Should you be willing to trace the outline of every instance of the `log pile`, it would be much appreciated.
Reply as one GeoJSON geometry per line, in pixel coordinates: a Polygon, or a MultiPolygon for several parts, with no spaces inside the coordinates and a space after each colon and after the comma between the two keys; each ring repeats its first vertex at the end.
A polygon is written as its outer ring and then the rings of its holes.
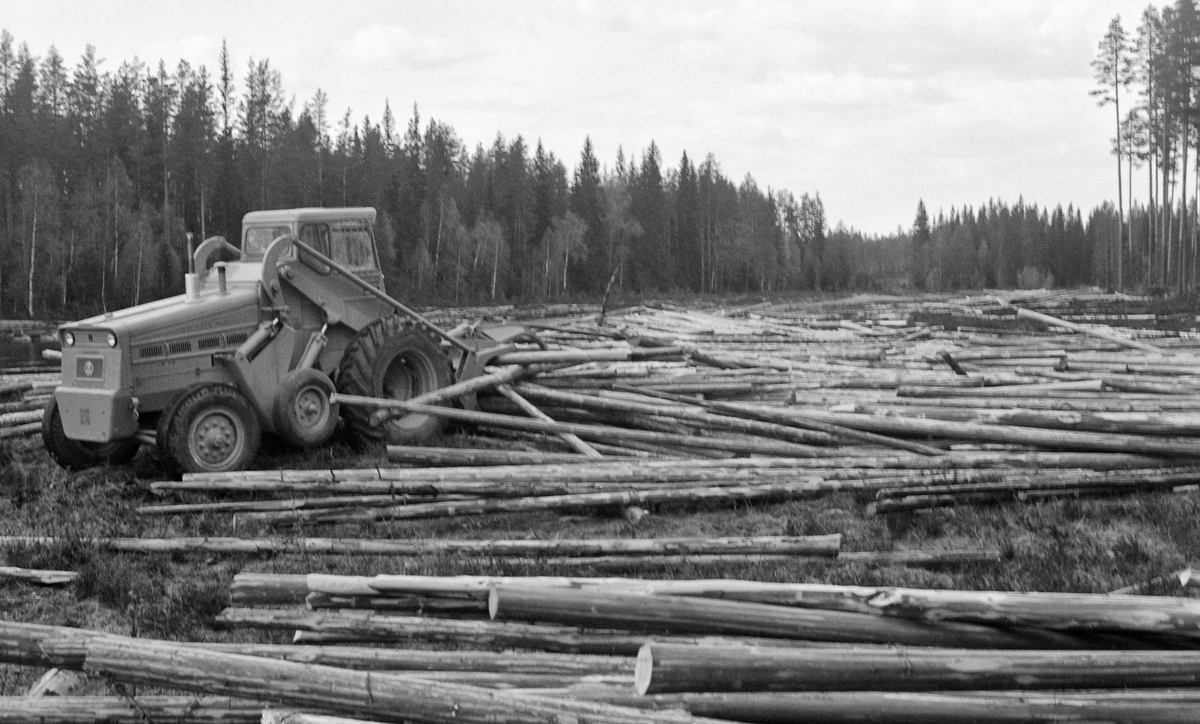
{"type": "Polygon", "coordinates": [[[230,597],[243,607],[226,609],[217,619],[223,626],[297,631],[296,645],[154,641],[77,628],[0,622],[0,663],[59,668],[122,684],[165,689],[148,698],[66,697],[39,703],[0,700],[0,722],[153,720],[154,715],[185,721],[247,721],[267,710],[266,720],[327,722],[331,716],[383,722],[570,721],[590,722],[965,721],[992,722],[1070,720],[1135,722],[1195,721],[1200,692],[1200,600],[1174,597],[938,590],[718,580],[307,575],[236,577],[230,597]],[[345,609],[321,608],[334,599],[345,609]]]}
{"type": "MultiPolygon", "coordinates": [[[[1034,292],[933,299],[859,298],[699,311],[662,305],[613,311],[571,305],[527,316],[546,346],[507,353],[471,383],[406,402],[339,396],[339,403],[368,406],[377,420],[412,413],[444,416],[466,428],[451,447],[388,449],[389,466],[327,470],[258,470],[154,482],[148,487],[163,500],[139,508],[144,524],[180,529],[178,515],[233,523],[243,538],[94,538],[79,542],[113,552],[373,556],[440,565],[441,555],[465,572],[492,572],[516,565],[555,576],[475,576],[238,574],[218,623],[240,640],[292,635],[292,645],[146,641],[75,629],[0,623],[0,663],[62,667],[127,685],[161,687],[166,693],[129,712],[117,700],[63,698],[60,705],[0,706],[0,721],[72,720],[88,704],[112,720],[257,721],[333,724],[349,721],[832,721],[837,722],[1200,721],[1200,599],[1135,594],[1164,587],[1152,580],[1113,594],[946,590],[677,577],[683,565],[771,563],[795,582],[804,563],[951,564],[1000,558],[997,550],[843,550],[842,536],[612,537],[479,537],[493,516],[539,511],[624,513],[631,533],[644,509],[676,516],[696,506],[758,507],[837,494],[864,514],[884,516],[963,505],[1026,505],[1068,497],[1189,494],[1200,481],[1200,338],[1138,300],[1095,294],[1034,292]],[[465,537],[391,538],[429,518],[465,537]],[[479,394],[479,411],[454,407],[459,394],[479,394]]],[[[54,538],[9,536],[0,545],[56,544],[54,538]]],[[[1167,576],[1174,590],[1192,584],[1191,568],[1167,576]]]]}
{"type": "Polygon", "coordinates": [[[410,401],[336,396],[341,404],[368,406],[376,419],[413,413],[441,416],[475,431],[462,448],[389,448],[395,468],[188,475],[180,483],[155,485],[161,494],[241,495],[254,490],[255,500],[148,505],[143,515],[224,512],[270,526],[360,523],[540,510],[615,509],[687,501],[732,504],[750,501],[781,501],[852,489],[877,498],[867,511],[880,514],[956,505],[1190,490],[1200,479],[1200,339],[1190,333],[1097,324],[1098,319],[1131,325],[1168,321],[1155,313],[1099,314],[1112,295],[1038,292],[940,300],[863,297],[827,303],[758,305],[725,311],[637,307],[608,314],[545,318],[535,325],[546,349],[521,349],[500,356],[487,375],[410,401]],[[482,410],[456,409],[452,397],[478,393],[482,410]],[[931,323],[938,319],[956,322],[957,330],[931,323]]]}
{"type": "Polygon", "coordinates": [[[45,404],[53,390],[58,384],[59,376],[56,371],[48,372],[36,371],[33,367],[20,369],[0,370],[0,439],[23,437],[38,433],[41,428],[41,421],[45,404]]]}

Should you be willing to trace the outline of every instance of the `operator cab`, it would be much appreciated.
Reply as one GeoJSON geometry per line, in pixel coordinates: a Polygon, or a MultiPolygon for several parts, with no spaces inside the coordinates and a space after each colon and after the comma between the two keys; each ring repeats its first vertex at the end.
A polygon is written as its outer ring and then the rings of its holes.
{"type": "MultiPolygon", "coordinates": [[[[369,207],[331,209],[311,208],[249,212],[243,219],[242,243],[243,261],[261,260],[271,242],[280,236],[290,234],[352,271],[377,287],[382,287],[382,277],[373,232],[376,210],[369,207]]],[[[282,258],[294,258],[295,250],[290,250],[282,258]]],[[[313,264],[319,271],[321,265],[313,264]]]]}

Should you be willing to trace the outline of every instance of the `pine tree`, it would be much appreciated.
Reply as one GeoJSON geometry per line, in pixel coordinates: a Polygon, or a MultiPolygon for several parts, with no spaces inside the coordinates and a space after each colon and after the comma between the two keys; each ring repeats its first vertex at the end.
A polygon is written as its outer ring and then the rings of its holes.
{"type": "MultiPolygon", "coordinates": [[[[1121,122],[1120,99],[1121,89],[1127,87],[1132,80],[1133,70],[1130,42],[1118,16],[1111,21],[1107,32],[1100,42],[1097,56],[1092,62],[1098,87],[1091,92],[1101,107],[1110,104],[1114,106],[1116,122],[1116,146],[1121,147],[1121,122]]],[[[1122,156],[1117,152],[1118,208],[1120,217],[1117,247],[1112,253],[1116,260],[1117,272],[1116,284],[1118,289],[1123,289],[1123,278],[1121,270],[1121,259],[1123,255],[1123,239],[1124,212],[1122,156]]]]}
{"type": "Polygon", "coordinates": [[[928,271],[928,258],[931,235],[926,208],[921,198],[918,202],[916,214],[911,235],[911,246],[910,279],[912,286],[917,289],[925,289],[925,277],[928,271]]]}
{"type": "Polygon", "coordinates": [[[700,201],[698,175],[685,150],[680,161],[678,176],[675,210],[676,248],[676,278],[683,287],[692,291],[701,291],[703,286],[701,258],[700,201]]]}
{"type": "Polygon", "coordinates": [[[582,243],[585,251],[577,256],[577,261],[588,258],[588,267],[579,267],[582,273],[577,274],[576,286],[591,292],[600,292],[611,274],[611,261],[602,229],[604,204],[601,186],[600,167],[590,137],[586,137],[579,162],[575,169],[570,191],[570,210],[583,225],[582,243]]]}

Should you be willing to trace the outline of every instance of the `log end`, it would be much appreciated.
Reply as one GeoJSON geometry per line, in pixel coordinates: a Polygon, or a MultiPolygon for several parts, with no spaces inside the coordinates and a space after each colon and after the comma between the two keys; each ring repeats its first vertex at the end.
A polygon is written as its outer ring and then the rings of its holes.
{"type": "Polygon", "coordinates": [[[650,690],[651,680],[653,669],[653,655],[652,646],[649,642],[641,646],[638,653],[635,666],[634,678],[635,688],[638,694],[642,696],[646,695],[650,690]]]}
{"type": "Polygon", "coordinates": [[[499,591],[497,587],[493,587],[489,589],[488,596],[488,611],[490,619],[496,620],[499,608],[499,591]]]}

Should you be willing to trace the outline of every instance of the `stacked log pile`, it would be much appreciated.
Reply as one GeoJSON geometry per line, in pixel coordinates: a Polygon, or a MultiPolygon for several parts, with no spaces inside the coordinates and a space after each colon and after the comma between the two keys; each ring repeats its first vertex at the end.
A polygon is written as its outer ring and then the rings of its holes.
{"type": "Polygon", "coordinates": [[[65,697],[53,702],[0,702],[0,722],[115,721],[180,716],[181,721],[247,721],[267,711],[264,721],[323,721],[331,715],[360,721],[469,722],[564,721],[598,722],[965,721],[994,722],[1068,720],[1131,722],[1196,721],[1200,697],[1200,600],[1175,597],[939,590],[713,580],[310,575],[239,575],[233,582],[230,607],[217,620],[228,627],[296,631],[295,645],[154,641],[77,628],[0,622],[0,662],[80,671],[116,683],[155,687],[148,698],[65,697]]]}
{"type": "Polygon", "coordinates": [[[0,370],[0,439],[29,436],[40,431],[43,411],[45,404],[53,390],[59,383],[59,375],[56,370],[42,371],[37,368],[9,368],[0,370]]]}

